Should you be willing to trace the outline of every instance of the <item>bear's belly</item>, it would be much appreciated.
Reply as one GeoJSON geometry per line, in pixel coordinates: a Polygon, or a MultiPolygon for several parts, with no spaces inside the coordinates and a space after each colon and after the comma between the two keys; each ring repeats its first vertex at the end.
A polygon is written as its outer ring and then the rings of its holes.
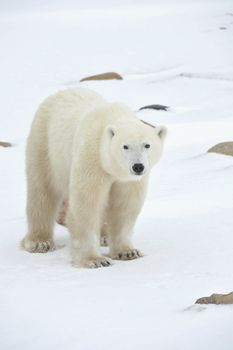
{"type": "Polygon", "coordinates": [[[51,178],[51,183],[56,192],[59,196],[63,198],[67,198],[68,196],[69,182],[70,177],[71,161],[72,156],[71,154],[71,150],[69,149],[64,149],[66,148],[64,144],[62,145],[61,143],[61,147],[56,147],[58,148],[51,150],[50,148],[49,160],[49,164],[51,175],[50,180],[51,178]]]}

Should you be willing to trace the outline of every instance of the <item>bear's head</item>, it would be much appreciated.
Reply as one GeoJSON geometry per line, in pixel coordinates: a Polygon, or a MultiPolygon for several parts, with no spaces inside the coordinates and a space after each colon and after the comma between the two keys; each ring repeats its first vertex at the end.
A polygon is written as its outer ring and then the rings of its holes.
{"type": "Polygon", "coordinates": [[[154,127],[148,124],[145,124],[136,118],[126,122],[121,121],[113,124],[108,125],[104,131],[102,147],[101,148],[101,155],[102,165],[105,171],[119,181],[126,181],[139,180],[149,172],[153,166],[157,163],[160,158],[162,153],[164,140],[166,136],[167,132],[166,128],[163,126],[158,126],[154,127]]]}

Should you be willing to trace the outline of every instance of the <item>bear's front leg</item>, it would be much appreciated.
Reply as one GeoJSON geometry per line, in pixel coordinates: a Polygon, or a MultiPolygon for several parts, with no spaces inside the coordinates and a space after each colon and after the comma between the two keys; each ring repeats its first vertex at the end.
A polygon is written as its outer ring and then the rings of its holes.
{"type": "Polygon", "coordinates": [[[69,205],[67,216],[67,225],[71,234],[72,244],[72,262],[73,266],[78,267],[94,268],[110,266],[112,262],[110,258],[101,255],[100,250],[100,233],[103,215],[104,210],[108,199],[109,191],[110,186],[107,181],[99,181],[98,177],[93,178],[89,173],[85,179],[85,181],[81,181],[80,177],[75,183],[71,184],[70,190],[69,205]]]}
{"type": "Polygon", "coordinates": [[[110,254],[113,259],[126,260],[131,260],[144,256],[137,248],[136,250],[132,242],[132,235],[136,220],[140,212],[144,202],[147,184],[147,179],[145,178],[139,181],[123,183],[115,183],[112,187],[110,196],[107,221],[109,228],[109,240],[110,254]]]}

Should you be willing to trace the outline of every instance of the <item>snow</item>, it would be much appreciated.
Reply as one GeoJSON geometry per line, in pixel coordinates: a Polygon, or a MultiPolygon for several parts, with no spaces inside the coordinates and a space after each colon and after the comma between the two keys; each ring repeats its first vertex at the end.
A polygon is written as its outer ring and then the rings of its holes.
{"type": "Polygon", "coordinates": [[[140,349],[179,350],[232,349],[232,335],[233,306],[194,306],[196,298],[216,292],[232,292],[233,241],[232,228],[233,190],[233,161],[231,157],[206,153],[208,148],[219,142],[232,140],[233,120],[233,47],[232,43],[233,25],[233,1],[193,1],[137,1],[135,6],[132,1],[100,1],[99,7],[93,0],[86,3],[79,1],[31,2],[24,0],[20,4],[15,1],[0,2],[1,95],[0,140],[14,142],[14,148],[0,149],[0,349],[39,349],[78,349],[82,350],[101,349],[140,349]],[[19,249],[19,242],[26,232],[25,204],[26,198],[24,149],[27,136],[34,113],[39,103],[48,95],[60,89],[82,86],[94,89],[110,100],[118,100],[126,103],[135,111],[147,104],[157,103],[171,106],[169,112],[144,110],[137,113],[140,118],[152,123],[167,125],[169,132],[163,158],[152,171],[147,199],[135,229],[135,245],[145,253],[145,257],[134,261],[116,262],[113,267],[93,270],[71,268],[70,264],[69,237],[66,229],[57,225],[55,229],[56,242],[64,247],[44,255],[27,253],[19,249]],[[125,76],[123,81],[87,82],[79,84],[79,79],[87,75],[114,70],[125,76]]]}

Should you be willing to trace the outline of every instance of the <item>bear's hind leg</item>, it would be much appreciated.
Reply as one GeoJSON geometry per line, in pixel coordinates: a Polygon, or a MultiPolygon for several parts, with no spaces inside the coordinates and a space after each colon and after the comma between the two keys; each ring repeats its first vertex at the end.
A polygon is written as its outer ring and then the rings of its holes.
{"type": "Polygon", "coordinates": [[[59,199],[52,188],[51,183],[51,178],[49,181],[49,171],[46,166],[46,157],[43,153],[43,157],[39,152],[32,153],[36,149],[31,146],[28,151],[27,158],[27,210],[28,232],[27,234],[21,242],[21,247],[31,253],[43,253],[54,249],[53,236],[53,228],[59,199]]]}
{"type": "Polygon", "coordinates": [[[21,243],[21,247],[29,252],[34,253],[44,253],[50,250],[54,250],[53,234],[53,230],[55,215],[57,207],[57,202],[54,195],[48,190],[45,190],[42,186],[39,188],[31,189],[28,194],[27,210],[28,228],[28,233],[22,241],[21,243]]]}
{"type": "Polygon", "coordinates": [[[62,201],[61,205],[60,205],[56,219],[56,222],[61,225],[66,226],[66,217],[68,209],[68,201],[62,201]]]}
{"type": "Polygon", "coordinates": [[[100,241],[100,245],[103,247],[107,247],[109,245],[108,240],[109,242],[108,233],[108,227],[107,223],[104,223],[101,230],[100,241]]]}

